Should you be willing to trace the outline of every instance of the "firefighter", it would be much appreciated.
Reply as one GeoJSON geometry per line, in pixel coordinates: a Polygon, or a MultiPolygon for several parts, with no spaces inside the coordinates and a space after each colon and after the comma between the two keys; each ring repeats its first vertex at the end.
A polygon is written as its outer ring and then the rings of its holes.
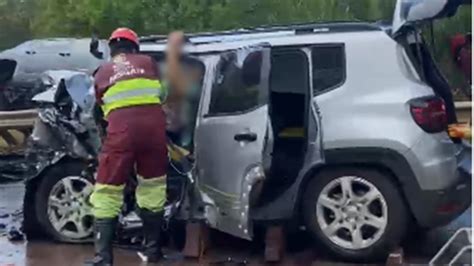
{"type": "MultiPolygon", "coordinates": [[[[143,250],[139,254],[143,261],[156,262],[161,258],[160,233],[166,196],[166,176],[168,161],[165,130],[166,120],[161,106],[168,92],[162,82],[157,64],[151,57],[139,53],[139,41],[136,33],[128,28],[118,28],[111,35],[109,41],[111,61],[100,67],[95,75],[95,91],[97,100],[108,123],[106,136],[99,158],[99,164],[95,187],[90,199],[95,219],[94,234],[95,258],[87,265],[113,265],[112,243],[119,214],[123,203],[123,191],[128,178],[136,171],[138,181],[138,185],[135,193],[140,216],[143,222],[144,238],[143,250]]],[[[170,87],[178,75],[179,58],[184,38],[182,32],[174,32],[169,37],[167,53],[167,64],[170,87]]],[[[180,91],[176,89],[169,93],[169,97],[179,97],[180,91]]]]}

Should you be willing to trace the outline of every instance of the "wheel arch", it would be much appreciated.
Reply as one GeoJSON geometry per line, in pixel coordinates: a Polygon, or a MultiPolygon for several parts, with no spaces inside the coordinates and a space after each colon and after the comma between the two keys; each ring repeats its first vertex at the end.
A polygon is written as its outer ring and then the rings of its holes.
{"type": "Polygon", "coordinates": [[[415,175],[407,161],[400,153],[391,149],[383,148],[344,148],[340,149],[333,149],[325,150],[325,163],[322,165],[316,165],[309,168],[303,176],[299,186],[298,197],[295,207],[298,211],[295,212],[298,220],[301,218],[299,208],[301,208],[303,196],[309,182],[323,172],[328,171],[342,167],[357,167],[374,169],[390,177],[398,187],[404,201],[407,206],[411,216],[415,217],[412,208],[412,198],[407,188],[414,186],[418,187],[415,175]]]}
{"type": "Polygon", "coordinates": [[[74,163],[85,163],[82,160],[68,156],[62,156],[59,160],[52,164],[46,166],[35,175],[29,178],[25,182],[25,191],[23,205],[23,211],[24,215],[23,224],[23,229],[29,238],[40,238],[47,237],[47,234],[41,230],[37,230],[41,227],[38,218],[36,208],[37,193],[41,183],[48,174],[54,167],[61,164],[64,165],[74,163]]]}
{"type": "Polygon", "coordinates": [[[74,162],[84,163],[84,161],[78,158],[75,158],[71,156],[67,155],[59,155],[59,157],[55,158],[44,158],[44,160],[53,161],[55,162],[51,163],[50,163],[44,166],[35,174],[27,178],[25,182],[28,184],[31,183],[39,183],[40,181],[50,169],[59,164],[76,163],[74,162]]]}

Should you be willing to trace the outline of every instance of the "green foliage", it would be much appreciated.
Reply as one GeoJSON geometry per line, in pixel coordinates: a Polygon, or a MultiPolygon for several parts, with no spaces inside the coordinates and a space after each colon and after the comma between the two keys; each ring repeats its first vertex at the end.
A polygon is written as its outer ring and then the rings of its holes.
{"type": "MultiPolygon", "coordinates": [[[[125,26],[135,29],[140,35],[165,34],[172,30],[181,29],[189,32],[222,30],[268,24],[281,24],[313,21],[354,20],[391,20],[396,0],[208,0],[0,0],[0,49],[8,47],[29,38],[60,37],[70,36],[77,37],[87,37],[94,33],[105,39],[115,27],[125,26]]],[[[444,71],[453,82],[459,83],[459,78],[451,62],[449,51],[449,37],[459,32],[469,32],[471,27],[471,14],[470,7],[465,7],[456,17],[440,22],[436,22],[434,26],[436,44],[435,55],[444,71]]]]}
{"type": "Polygon", "coordinates": [[[4,48],[9,47],[29,38],[32,36],[30,25],[32,19],[32,15],[35,8],[34,0],[0,0],[0,49],[4,48]]]}

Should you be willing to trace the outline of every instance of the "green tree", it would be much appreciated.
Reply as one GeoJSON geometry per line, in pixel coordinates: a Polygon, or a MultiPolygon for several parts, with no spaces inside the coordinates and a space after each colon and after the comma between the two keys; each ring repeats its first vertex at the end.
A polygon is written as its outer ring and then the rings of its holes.
{"type": "Polygon", "coordinates": [[[0,0],[0,50],[10,47],[21,41],[28,39],[32,36],[32,32],[30,26],[31,23],[35,14],[35,8],[36,6],[34,0],[0,0]]]}
{"type": "MultiPolygon", "coordinates": [[[[224,30],[257,26],[258,25],[343,20],[375,21],[382,20],[391,21],[396,0],[257,0],[73,0],[0,0],[0,49],[9,47],[21,41],[31,38],[56,37],[89,37],[93,32],[103,38],[107,37],[114,28],[125,26],[135,29],[140,35],[165,34],[172,30],[181,29],[190,32],[224,30]]],[[[436,46],[432,47],[436,58],[451,81],[457,86],[461,83],[461,79],[452,63],[449,47],[449,38],[456,33],[471,32],[471,6],[462,9],[455,17],[434,23],[434,33],[436,46]]]]}

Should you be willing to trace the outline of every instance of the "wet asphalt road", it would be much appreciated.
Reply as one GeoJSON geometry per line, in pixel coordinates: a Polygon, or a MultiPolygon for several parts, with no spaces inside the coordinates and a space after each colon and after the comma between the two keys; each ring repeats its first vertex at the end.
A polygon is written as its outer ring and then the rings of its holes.
{"type": "MultiPolygon", "coordinates": [[[[14,243],[7,240],[6,233],[11,227],[18,227],[21,220],[21,213],[18,212],[21,208],[24,191],[23,185],[19,183],[12,184],[0,184],[0,266],[81,266],[86,258],[89,258],[93,251],[91,245],[68,245],[42,241],[25,241],[14,243]]],[[[414,239],[405,244],[404,249],[407,262],[417,264],[426,264],[430,259],[456,230],[463,227],[471,227],[472,223],[471,216],[471,208],[465,214],[448,226],[433,231],[419,239],[414,239]]],[[[251,265],[262,265],[263,254],[260,249],[248,248],[252,246],[249,242],[226,237],[217,241],[212,247],[206,256],[206,260],[201,262],[191,261],[168,262],[159,265],[207,265],[211,262],[224,261],[229,257],[236,261],[247,261],[251,265]]],[[[281,265],[335,265],[335,263],[324,259],[324,255],[305,248],[292,250],[281,265]]],[[[115,248],[116,266],[129,265],[142,265],[134,251],[115,248]]],[[[210,264],[214,265],[240,265],[238,264],[210,264]]]]}

